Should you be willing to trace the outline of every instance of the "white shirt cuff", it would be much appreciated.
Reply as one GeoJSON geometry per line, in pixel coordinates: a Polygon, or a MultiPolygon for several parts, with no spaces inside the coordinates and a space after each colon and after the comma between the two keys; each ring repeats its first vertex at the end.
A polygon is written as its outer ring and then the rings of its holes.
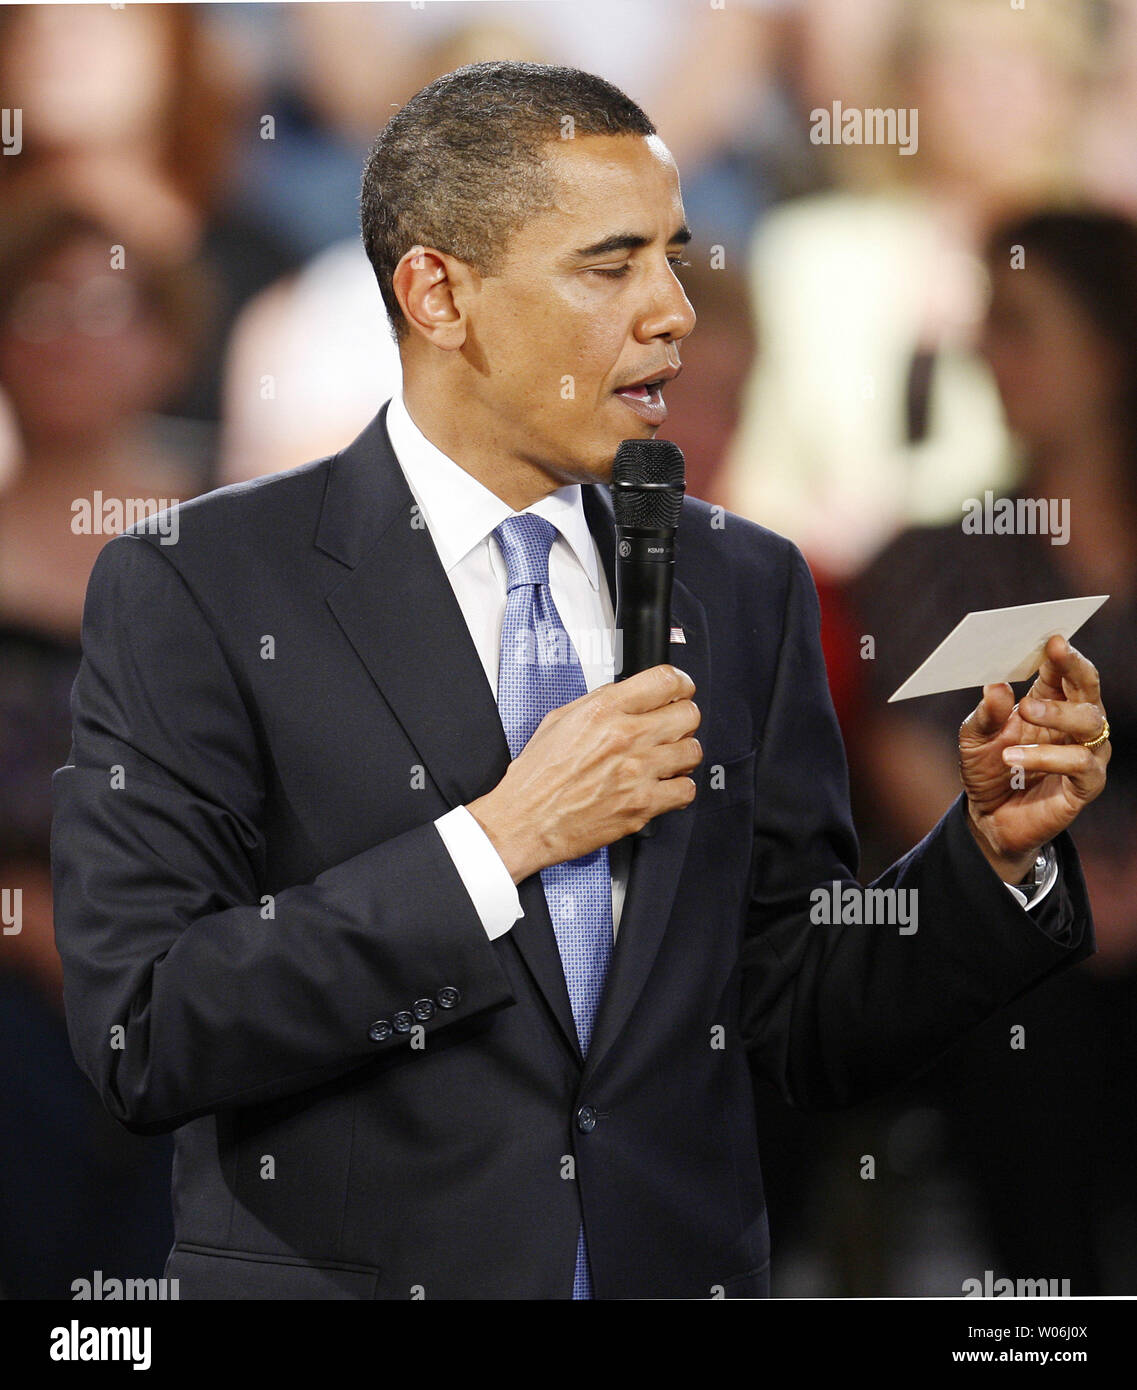
{"type": "Polygon", "coordinates": [[[1052,889],[1058,878],[1057,856],[1053,844],[1049,844],[1045,847],[1046,865],[1041,884],[1033,892],[1033,896],[1028,899],[1027,893],[1016,885],[1004,884],[1016,898],[1022,907],[1030,909],[1038,905],[1052,889]]]}
{"type": "Polygon", "coordinates": [[[524,913],[513,880],[490,839],[466,807],[461,805],[438,819],[434,823],[453,861],[490,940],[505,934],[524,913]]]}

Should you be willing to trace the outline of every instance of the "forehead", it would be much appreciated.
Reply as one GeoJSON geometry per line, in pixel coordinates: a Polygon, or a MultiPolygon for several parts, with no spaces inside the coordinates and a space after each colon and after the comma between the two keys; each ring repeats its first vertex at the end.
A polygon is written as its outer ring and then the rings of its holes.
{"type": "Polygon", "coordinates": [[[678,171],[669,150],[658,136],[583,136],[551,143],[545,147],[545,163],[555,185],[551,206],[529,222],[523,230],[543,240],[578,239],[583,230],[603,229],[617,220],[628,231],[634,222],[644,224],[636,229],[649,236],[658,234],[666,222],[665,239],[682,224],[684,219],[678,171]]]}

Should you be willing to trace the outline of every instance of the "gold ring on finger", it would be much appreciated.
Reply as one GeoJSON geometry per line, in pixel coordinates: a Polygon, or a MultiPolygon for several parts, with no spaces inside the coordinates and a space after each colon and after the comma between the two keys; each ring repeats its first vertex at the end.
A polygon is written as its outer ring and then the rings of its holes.
{"type": "Polygon", "coordinates": [[[1096,738],[1091,741],[1084,742],[1082,746],[1093,751],[1109,739],[1110,735],[1110,727],[1108,719],[1103,716],[1103,725],[1101,731],[1096,738]]]}

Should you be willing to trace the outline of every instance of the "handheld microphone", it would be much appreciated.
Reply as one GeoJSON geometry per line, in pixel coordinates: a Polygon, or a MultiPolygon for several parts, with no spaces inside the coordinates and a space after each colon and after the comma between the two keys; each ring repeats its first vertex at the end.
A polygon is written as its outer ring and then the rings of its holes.
{"type": "MultiPolygon", "coordinates": [[[[685,462],[681,450],[672,441],[634,438],[620,443],[613,465],[612,489],[616,526],[616,578],[617,582],[615,680],[621,680],[669,660],[671,626],[670,611],[674,569],[675,539],[685,487],[685,462]]],[[[641,837],[654,833],[651,821],[638,832],[641,837]]]]}

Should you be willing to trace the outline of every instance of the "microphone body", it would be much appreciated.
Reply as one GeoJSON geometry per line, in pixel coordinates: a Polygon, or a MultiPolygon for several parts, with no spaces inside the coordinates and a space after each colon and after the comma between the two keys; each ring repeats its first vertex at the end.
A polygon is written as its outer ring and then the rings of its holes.
{"type": "MultiPolygon", "coordinates": [[[[616,634],[615,680],[621,680],[669,660],[671,625],[670,611],[675,559],[675,540],[685,485],[685,463],[680,449],[668,440],[626,440],[619,446],[613,466],[612,490],[616,524],[616,634]]],[[[652,821],[636,833],[643,838],[654,833],[652,821]]]]}
{"type": "Polygon", "coordinates": [[[670,643],[670,607],[674,572],[675,528],[647,528],[617,527],[617,587],[616,627],[619,638],[616,679],[621,680],[668,660],[670,643]]]}

